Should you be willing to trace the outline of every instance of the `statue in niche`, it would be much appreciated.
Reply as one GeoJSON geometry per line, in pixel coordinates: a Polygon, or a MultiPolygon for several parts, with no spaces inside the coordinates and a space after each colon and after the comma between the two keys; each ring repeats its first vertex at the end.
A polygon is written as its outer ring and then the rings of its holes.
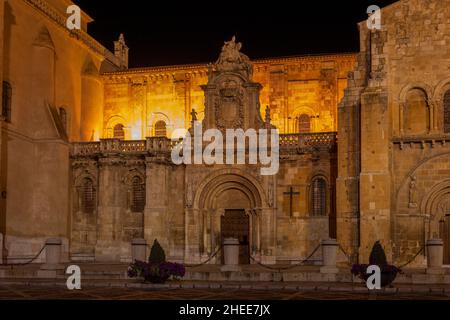
{"type": "Polygon", "coordinates": [[[274,190],[273,181],[270,181],[268,185],[268,203],[269,207],[273,207],[274,203],[274,190]]]}
{"type": "Polygon", "coordinates": [[[188,208],[192,207],[193,203],[193,185],[192,181],[190,182],[188,182],[186,189],[186,204],[188,208]]]}
{"type": "Polygon", "coordinates": [[[409,208],[417,208],[417,179],[414,175],[413,177],[412,175],[409,188],[409,208]]]}
{"type": "Polygon", "coordinates": [[[243,70],[246,74],[248,78],[251,78],[253,73],[253,68],[248,57],[244,54],[240,52],[242,45],[241,43],[236,43],[234,35],[231,41],[225,42],[218,60],[216,63],[216,67],[218,71],[238,71],[243,70]]]}

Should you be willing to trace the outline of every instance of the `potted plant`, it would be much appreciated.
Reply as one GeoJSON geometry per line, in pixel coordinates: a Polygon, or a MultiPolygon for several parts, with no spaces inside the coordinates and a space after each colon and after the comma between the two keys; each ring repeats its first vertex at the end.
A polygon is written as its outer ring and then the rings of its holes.
{"type": "Polygon", "coordinates": [[[372,274],[367,274],[367,268],[372,265],[375,265],[379,267],[381,271],[381,287],[385,287],[390,285],[395,279],[398,273],[402,272],[400,269],[393,265],[388,264],[385,252],[382,246],[378,240],[374,245],[371,252],[369,259],[369,264],[354,264],[351,271],[353,275],[358,276],[366,282],[371,275],[372,274]]]}
{"type": "Polygon", "coordinates": [[[182,278],[185,274],[185,268],[183,264],[174,263],[166,261],[165,252],[159,243],[155,238],[151,251],[148,262],[139,261],[137,260],[129,266],[128,271],[128,277],[132,278],[139,277],[143,277],[145,281],[153,283],[165,283],[171,276],[175,279],[182,278]]]}

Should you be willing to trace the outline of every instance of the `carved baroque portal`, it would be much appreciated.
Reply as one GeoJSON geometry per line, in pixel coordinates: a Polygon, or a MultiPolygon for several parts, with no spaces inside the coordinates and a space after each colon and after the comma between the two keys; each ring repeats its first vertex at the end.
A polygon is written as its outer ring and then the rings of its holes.
{"type": "Polygon", "coordinates": [[[239,51],[243,45],[235,42],[235,36],[231,41],[225,42],[218,60],[214,65],[210,66],[208,84],[202,87],[205,92],[205,114],[204,129],[216,128],[222,131],[229,129],[246,129],[251,128],[256,129],[263,128],[264,124],[260,112],[259,93],[262,87],[260,84],[252,82],[253,67],[248,57],[239,51]]]}

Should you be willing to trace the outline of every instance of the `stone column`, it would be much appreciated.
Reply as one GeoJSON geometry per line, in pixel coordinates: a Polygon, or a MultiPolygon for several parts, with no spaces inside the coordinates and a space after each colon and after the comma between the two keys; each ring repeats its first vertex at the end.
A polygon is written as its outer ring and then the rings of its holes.
{"type": "Polygon", "coordinates": [[[228,238],[224,239],[223,247],[224,253],[224,264],[225,264],[221,269],[222,272],[231,271],[241,271],[241,268],[239,266],[239,240],[234,238],[228,238]]]}
{"type": "Polygon", "coordinates": [[[131,247],[132,257],[132,263],[136,260],[141,261],[147,261],[147,256],[146,252],[147,247],[147,243],[145,239],[133,239],[131,243],[132,249],[131,247]]]}
{"type": "MultiPolygon", "coordinates": [[[[165,251],[167,256],[171,255],[170,251],[169,244],[170,234],[168,234],[169,227],[168,222],[169,191],[170,185],[170,170],[165,158],[153,158],[148,157],[146,160],[146,192],[147,198],[144,217],[144,238],[151,244],[156,238],[165,251]]],[[[180,198],[184,195],[180,194],[180,198]]]]}
{"type": "Polygon", "coordinates": [[[323,240],[322,243],[322,249],[323,265],[320,270],[321,273],[329,274],[329,273],[333,274],[338,273],[338,269],[336,266],[337,251],[339,246],[338,242],[334,239],[329,239],[327,240],[323,240]]]}
{"type": "Polygon", "coordinates": [[[52,238],[47,240],[45,244],[46,246],[45,250],[46,256],[46,265],[49,266],[55,266],[59,265],[61,261],[62,241],[61,239],[57,238],[52,238]]]}
{"type": "Polygon", "coordinates": [[[271,208],[266,209],[261,209],[261,221],[260,219],[261,227],[261,255],[260,262],[264,264],[276,264],[276,244],[275,246],[276,238],[276,222],[274,210],[271,208]]]}
{"type": "Polygon", "coordinates": [[[121,234],[121,229],[120,220],[121,212],[125,206],[126,197],[118,196],[123,194],[121,169],[126,164],[122,159],[114,155],[104,158],[99,159],[99,183],[98,198],[97,241],[95,251],[95,257],[96,261],[106,261],[104,262],[120,261],[120,254],[121,234]]]}
{"type": "Polygon", "coordinates": [[[4,263],[3,262],[3,235],[4,234],[0,233],[0,264],[4,263]]]}
{"type": "Polygon", "coordinates": [[[190,264],[196,264],[201,262],[200,247],[201,238],[200,235],[199,222],[198,224],[199,218],[202,214],[202,210],[196,209],[185,209],[185,263],[190,264]]]}
{"type": "Polygon", "coordinates": [[[376,239],[383,239],[382,244],[386,250],[386,255],[388,260],[392,260],[391,229],[391,193],[390,150],[391,143],[389,134],[390,130],[390,124],[389,120],[390,114],[387,91],[385,87],[375,87],[365,91],[361,97],[361,168],[359,188],[360,226],[360,240],[359,261],[367,261],[370,255],[371,250],[376,239]]]}
{"type": "Polygon", "coordinates": [[[443,241],[440,239],[432,239],[427,241],[427,274],[442,274],[445,272],[443,268],[443,241]]]}
{"type": "Polygon", "coordinates": [[[56,278],[58,269],[63,271],[64,267],[61,263],[62,241],[60,238],[52,238],[45,241],[45,248],[46,262],[42,265],[40,269],[37,273],[38,278],[56,278]]]}

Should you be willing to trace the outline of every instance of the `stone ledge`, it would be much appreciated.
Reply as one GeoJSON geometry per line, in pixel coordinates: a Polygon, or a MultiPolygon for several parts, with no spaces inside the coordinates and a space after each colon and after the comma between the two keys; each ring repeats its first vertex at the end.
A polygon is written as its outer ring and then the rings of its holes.
{"type": "MultiPolygon", "coordinates": [[[[250,290],[273,291],[287,291],[310,292],[360,293],[389,295],[393,295],[406,293],[433,294],[441,294],[450,293],[450,286],[429,288],[422,285],[394,287],[371,291],[363,286],[346,285],[341,283],[337,283],[325,285],[316,284],[285,284],[263,283],[248,283],[244,284],[234,283],[229,284],[225,283],[210,282],[175,283],[158,284],[142,283],[131,283],[124,281],[117,282],[115,281],[101,281],[97,282],[82,282],[82,287],[116,288],[145,289],[153,290],[164,289],[180,289],[225,290],[250,290]]],[[[0,285],[20,286],[31,287],[66,287],[65,281],[38,279],[24,281],[10,280],[0,281],[0,285]]]]}

